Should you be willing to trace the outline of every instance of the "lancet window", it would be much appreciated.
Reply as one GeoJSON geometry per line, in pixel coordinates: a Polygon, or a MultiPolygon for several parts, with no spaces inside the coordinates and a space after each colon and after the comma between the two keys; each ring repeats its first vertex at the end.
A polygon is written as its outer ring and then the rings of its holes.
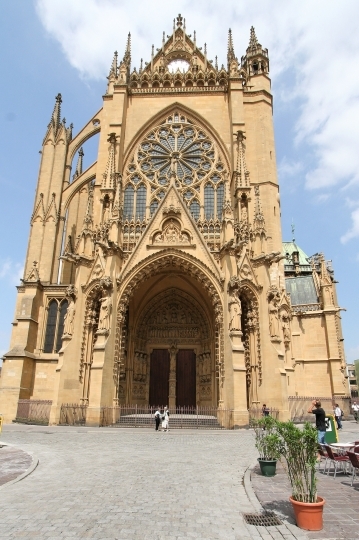
{"type": "MultiPolygon", "coordinates": [[[[167,117],[160,125],[148,132],[135,150],[125,171],[124,202],[124,218],[129,222],[135,223],[140,220],[149,219],[156,211],[167,190],[170,183],[171,176],[175,175],[175,184],[200,230],[204,233],[204,228],[213,227],[213,233],[209,244],[211,249],[215,250],[217,243],[212,241],[218,234],[218,246],[220,233],[222,212],[225,190],[225,168],[219,150],[215,143],[205,131],[182,114],[176,112],[167,117]]],[[[204,237],[209,238],[207,232],[204,237]]]]}
{"type": "Polygon", "coordinates": [[[49,303],[47,309],[47,317],[44,344],[43,349],[44,353],[50,353],[57,352],[61,349],[62,341],[62,336],[64,329],[64,321],[68,306],[68,301],[65,299],[61,301],[58,299],[52,299],[49,303]]]}

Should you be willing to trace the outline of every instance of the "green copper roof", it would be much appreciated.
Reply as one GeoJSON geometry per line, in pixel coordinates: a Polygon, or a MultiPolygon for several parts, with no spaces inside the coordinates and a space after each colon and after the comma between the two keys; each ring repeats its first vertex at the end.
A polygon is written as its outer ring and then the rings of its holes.
{"type": "Polygon", "coordinates": [[[306,265],[310,266],[308,262],[308,257],[306,253],[294,242],[296,241],[292,241],[290,242],[284,242],[282,243],[283,255],[289,255],[289,259],[284,259],[284,264],[291,264],[291,259],[292,253],[296,251],[297,252],[299,253],[299,264],[302,265],[306,265]]]}

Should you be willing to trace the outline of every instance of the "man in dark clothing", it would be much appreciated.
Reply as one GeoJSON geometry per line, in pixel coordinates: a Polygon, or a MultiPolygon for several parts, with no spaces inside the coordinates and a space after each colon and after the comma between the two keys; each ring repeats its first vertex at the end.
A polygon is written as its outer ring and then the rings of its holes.
{"type": "Polygon", "coordinates": [[[158,406],[154,416],[155,420],[155,430],[158,431],[159,431],[159,427],[161,419],[161,415],[159,407],[158,406]]]}
{"type": "Polygon", "coordinates": [[[308,409],[308,413],[312,413],[316,415],[316,427],[318,431],[318,443],[325,444],[325,435],[326,431],[325,416],[325,411],[321,406],[321,402],[317,400],[313,400],[310,408],[308,409]]]}

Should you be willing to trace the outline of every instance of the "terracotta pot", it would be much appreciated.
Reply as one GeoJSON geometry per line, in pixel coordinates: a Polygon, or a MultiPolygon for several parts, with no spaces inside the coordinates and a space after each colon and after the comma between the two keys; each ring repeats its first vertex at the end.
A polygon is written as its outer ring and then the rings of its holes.
{"type": "Polygon", "coordinates": [[[260,467],[262,475],[265,476],[270,477],[275,476],[276,472],[276,465],[277,461],[275,460],[265,460],[258,458],[258,460],[260,467]]]}
{"type": "Polygon", "coordinates": [[[305,530],[314,531],[321,530],[323,527],[323,509],[325,502],[324,498],[317,496],[317,503],[307,503],[301,502],[294,500],[291,496],[289,499],[292,504],[295,516],[296,522],[298,527],[305,530]]]}

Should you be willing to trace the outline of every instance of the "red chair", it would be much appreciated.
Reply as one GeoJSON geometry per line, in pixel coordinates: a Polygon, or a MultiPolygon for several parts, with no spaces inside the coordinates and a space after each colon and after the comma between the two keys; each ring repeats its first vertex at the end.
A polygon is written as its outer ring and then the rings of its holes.
{"type": "MultiPolygon", "coordinates": [[[[330,466],[332,462],[334,465],[334,478],[336,478],[337,468],[338,468],[338,464],[344,464],[345,462],[345,466],[350,462],[349,457],[346,455],[339,455],[333,452],[332,448],[329,445],[325,444],[324,446],[329,458],[330,462],[327,475],[328,474],[329,476],[330,466]]],[[[345,471],[343,469],[343,473],[345,472],[346,474],[346,468],[345,471]]]]}
{"type": "Polygon", "coordinates": [[[324,445],[320,444],[318,444],[318,453],[320,456],[320,460],[318,470],[320,470],[320,465],[323,459],[325,459],[324,468],[323,472],[325,473],[327,464],[329,460],[329,457],[327,453],[324,448],[324,445]]]}
{"type": "Polygon", "coordinates": [[[350,460],[352,467],[352,477],[351,486],[353,486],[354,479],[356,476],[357,469],[359,469],[359,462],[358,455],[353,452],[349,451],[348,450],[347,454],[350,460]]]}

